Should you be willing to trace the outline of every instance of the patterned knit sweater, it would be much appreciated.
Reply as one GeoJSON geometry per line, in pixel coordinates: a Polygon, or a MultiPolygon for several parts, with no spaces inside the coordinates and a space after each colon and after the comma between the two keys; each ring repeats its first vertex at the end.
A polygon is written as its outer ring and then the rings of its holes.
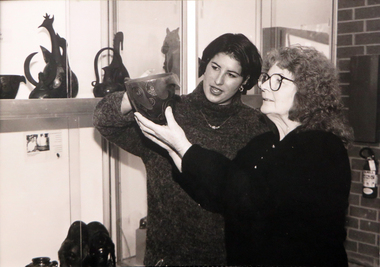
{"type": "MultiPolygon", "coordinates": [[[[224,219],[218,214],[209,212],[200,207],[195,201],[190,198],[172,178],[173,166],[167,152],[143,136],[134,120],[133,112],[124,115],[119,111],[124,92],[116,92],[103,98],[96,107],[94,114],[94,125],[105,138],[125,150],[141,158],[145,164],[147,175],[147,192],[148,202],[146,251],[144,265],[152,266],[162,259],[164,265],[176,266],[181,265],[226,265],[226,257],[224,235],[224,219]]],[[[209,102],[203,93],[203,83],[201,82],[191,94],[178,97],[174,110],[175,119],[184,130],[190,142],[219,152],[231,159],[236,155],[237,151],[243,147],[253,137],[268,130],[259,111],[251,108],[242,103],[239,92],[229,105],[220,105],[209,102]],[[209,128],[208,123],[215,126],[223,124],[219,129],[209,128]]]]}

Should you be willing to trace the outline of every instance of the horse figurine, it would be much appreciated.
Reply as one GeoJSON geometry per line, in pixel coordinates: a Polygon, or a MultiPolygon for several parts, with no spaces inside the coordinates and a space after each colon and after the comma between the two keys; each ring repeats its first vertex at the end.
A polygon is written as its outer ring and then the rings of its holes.
{"type": "Polygon", "coordinates": [[[30,72],[30,61],[37,52],[30,54],[26,59],[24,63],[24,70],[27,80],[35,86],[36,86],[29,96],[30,99],[37,98],[67,98],[76,97],[78,92],[78,80],[75,74],[72,72],[68,63],[67,54],[67,43],[65,39],[56,34],[53,28],[54,16],[51,18],[47,13],[44,17],[45,19],[39,27],[43,27],[48,30],[51,40],[52,49],[50,53],[46,48],[40,46],[46,66],[44,67],[43,72],[40,72],[38,76],[39,80],[38,82],[35,81],[30,72]]]}
{"type": "Polygon", "coordinates": [[[128,72],[126,68],[123,64],[122,59],[120,53],[120,49],[123,50],[123,43],[124,37],[122,32],[117,32],[114,37],[114,48],[106,47],[99,50],[95,57],[94,62],[94,68],[96,79],[97,80],[92,82],[93,89],[93,93],[95,97],[103,97],[108,94],[117,91],[124,91],[124,79],[130,77],[128,72]],[[103,67],[104,74],[102,83],[100,83],[98,68],[98,59],[101,54],[104,50],[109,50],[113,51],[113,58],[109,66],[103,67]]]}
{"type": "Polygon", "coordinates": [[[90,258],[89,265],[92,267],[115,267],[116,265],[115,246],[110,236],[108,231],[105,226],[101,223],[97,221],[93,221],[88,224],[89,240],[89,248],[90,254],[89,252],[90,258]]]}
{"type": "Polygon", "coordinates": [[[89,230],[87,224],[82,221],[76,221],[71,224],[67,236],[62,243],[60,248],[58,252],[60,267],[90,267],[90,259],[89,236],[89,230]]]}
{"type": "Polygon", "coordinates": [[[166,30],[166,36],[162,46],[161,51],[165,56],[165,59],[163,67],[166,73],[170,72],[175,73],[178,77],[179,80],[180,78],[180,47],[179,28],[175,29],[176,30],[170,31],[168,27],[166,30]]]}

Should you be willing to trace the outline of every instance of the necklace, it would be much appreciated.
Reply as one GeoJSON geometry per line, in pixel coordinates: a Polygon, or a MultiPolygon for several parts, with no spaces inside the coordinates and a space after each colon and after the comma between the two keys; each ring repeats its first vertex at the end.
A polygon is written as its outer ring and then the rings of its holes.
{"type": "Polygon", "coordinates": [[[202,111],[200,111],[206,122],[208,126],[214,130],[218,129],[228,121],[232,116],[231,114],[224,122],[223,122],[218,126],[211,125],[206,118],[202,111]]]}

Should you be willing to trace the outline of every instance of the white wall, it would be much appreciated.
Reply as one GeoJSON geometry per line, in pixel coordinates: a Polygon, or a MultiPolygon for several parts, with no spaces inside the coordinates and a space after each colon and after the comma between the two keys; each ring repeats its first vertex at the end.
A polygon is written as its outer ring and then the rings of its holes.
{"type": "Polygon", "coordinates": [[[180,1],[118,1],[117,8],[118,11],[117,16],[117,30],[124,32],[124,49],[121,53],[124,63],[130,74],[131,78],[138,78],[149,70],[153,73],[163,73],[164,54],[162,54],[161,50],[166,34],[167,27],[171,31],[181,26],[181,5],[180,1]]]}
{"type": "MultiPolygon", "coordinates": [[[[34,257],[47,256],[57,260],[57,253],[61,243],[65,239],[70,222],[70,190],[69,180],[68,134],[68,130],[61,130],[63,144],[59,159],[53,155],[46,156],[46,152],[26,154],[26,132],[0,133],[0,212],[0,266],[26,266],[34,257]]],[[[41,128],[41,130],[33,133],[47,132],[41,128]]]]}
{"type": "Polygon", "coordinates": [[[268,14],[269,12],[273,12],[271,16],[263,16],[263,27],[276,27],[276,26],[293,28],[298,29],[309,29],[306,27],[314,27],[315,30],[318,25],[324,25],[331,22],[332,0],[283,0],[270,0],[272,1],[263,0],[263,10],[264,14],[268,14]]]}
{"type": "MultiPolygon", "coordinates": [[[[203,51],[209,43],[219,36],[225,33],[242,33],[256,45],[260,51],[260,40],[258,37],[258,28],[257,22],[261,15],[258,9],[258,1],[254,0],[219,0],[217,1],[196,1],[197,27],[197,41],[196,46],[197,52],[197,57],[202,57],[202,53],[203,51]]],[[[196,77],[197,83],[201,80],[196,77]]],[[[191,91],[196,88],[188,88],[191,91]]],[[[189,79],[193,79],[191,76],[189,79]]]]}
{"type": "MultiPolygon", "coordinates": [[[[81,220],[87,223],[94,221],[103,221],[102,164],[102,152],[100,144],[100,136],[91,126],[79,129],[55,129],[41,128],[28,131],[5,133],[0,133],[0,266],[26,266],[34,257],[47,256],[54,260],[58,260],[58,251],[67,234],[70,224],[76,220],[81,220]],[[50,151],[27,152],[26,135],[39,133],[49,133],[50,139],[50,151]],[[69,144],[75,144],[78,140],[77,153],[73,153],[73,148],[69,144]],[[59,153],[59,157],[55,154],[59,153]]],[[[38,124],[42,120],[30,118],[38,124]]],[[[50,123],[44,119],[42,124],[50,123]]]]}
{"type": "MultiPolygon", "coordinates": [[[[262,28],[275,27],[281,27],[325,33],[329,34],[331,36],[333,2],[332,0],[289,0],[285,1],[281,0],[273,0],[269,1],[264,1],[262,6],[263,14],[268,14],[262,16],[262,28]]],[[[287,40],[290,42],[285,45],[298,44],[309,46],[313,46],[330,58],[331,54],[332,39],[330,38],[330,44],[324,44],[303,38],[301,38],[294,36],[288,36],[287,40]]]]}

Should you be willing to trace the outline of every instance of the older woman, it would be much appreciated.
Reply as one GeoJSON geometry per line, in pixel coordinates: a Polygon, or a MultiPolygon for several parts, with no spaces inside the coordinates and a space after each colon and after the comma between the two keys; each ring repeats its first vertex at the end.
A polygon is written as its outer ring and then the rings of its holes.
{"type": "MultiPolygon", "coordinates": [[[[203,209],[187,195],[181,187],[173,181],[171,161],[166,151],[145,138],[136,124],[128,97],[125,92],[117,92],[102,99],[96,108],[94,115],[94,124],[103,136],[120,147],[142,159],[145,165],[147,173],[147,191],[148,201],[146,253],[144,261],[145,265],[152,266],[158,262],[162,265],[178,266],[183,265],[226,265],[226,255],[224,241],[224,221],[222,216],[203,209]]],[[[176,102],[174,115],[179,124],[187,133],[190,141],[219,152],[231,159],[236,156],[237,151],[246,145],[250,139],[268,130],[265,124],[260,121],[261,113],[243,104],[240,98],[243,92],[250,89],[256,84],[261,72],[261,57],[255,45],[243,34],[226,33],[213,40],[203,51],[199,72],[203,79],[191,94],[184,95],[176,102]]]]}
{"type": "Polygon", "coordinates": [[[227,261],[229,265],[347,266],[347,256],[343,245],[346,235],[344,224],[351,181],[350,166],[346,148],[351,138],[351,130],[344,122],[337,77],[334,67],[326,57],[313,48],[297,46],[273,51],[269,54],[264,67],[265,71],[259,78],[258,85],[262,92],[263,102],[260,110],[273,122],[275,131],[268,132],[254,138],[231,160],[214,151],[205,149],[196,144],[192,145],[186,138],[185,134],[172,117],[169,108],[166,112],[168,126],[156,125],[136,112],[136,117],[143,132],[146,136],[167,149],[182,173],[176,176],[176,180],[187,193],[205,209],[223,214],[225,218],[225,229],[227,256],[227,261]]]}

